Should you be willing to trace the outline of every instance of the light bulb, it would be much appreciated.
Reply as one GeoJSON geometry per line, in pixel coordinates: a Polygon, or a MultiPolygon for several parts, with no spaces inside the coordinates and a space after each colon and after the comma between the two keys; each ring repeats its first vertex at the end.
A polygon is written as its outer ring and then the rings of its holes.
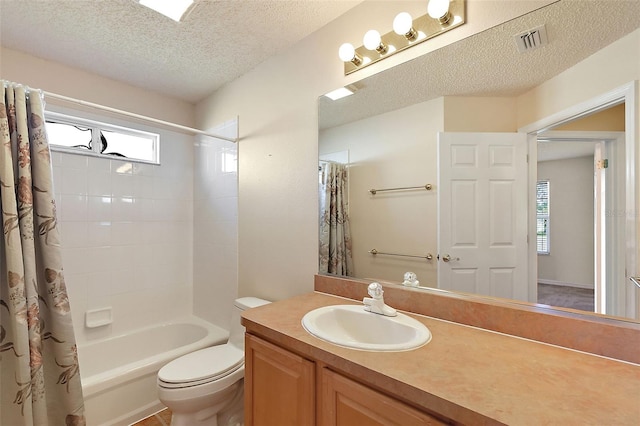
{"type": "Polygon", "coordinates": [[[340,46],[339,51],[339,56],[341,60],[345,62],[349,62],[353,60],[355,57],[355,49],[352,44],[348,43],[345,43],[340,46]]]}
{"type": "Polygon", "coordinates": [[[345,43],[340,46],[339,51],[339,55],[340,59],[344,62],[352,62],[354,65],[359,66],[362,64],[362,57],[356,53],[355,48],[349,43],[345,43]]]}
{"type": "Polygon", "coordinates": [[[442,23],[446,23],[450,18],[449,9],[450,0],[430,0],[428,4],[427,11],[430,17],[434,19],[438,20],[442,23]]]}
{"type": "Polygon", "coordinates": [[[393,25],[393,29],[395,33],[399,35],[403,35],[407,34],[411,31],[413,22],[412,16],[406,12],[401,12],[394,18],[393,25]]]}
{"type": "Polygon", "coordinates": [[[363,40],[363,45],[369,50],[376,50],[380,46],[381,42],[381,36],[379,32],[375,30],[370,30],[365,33],[363,40]]]}
{"type": "Polygon", "coordinates": [[[413,21],[412,17],[409,13],[405,12],[401,12],[394,18],[393,25],[393,29],[396,34],[405,36],[406,40],[412,41],[416,39],[417,33],[413,27],[413,21]]]}

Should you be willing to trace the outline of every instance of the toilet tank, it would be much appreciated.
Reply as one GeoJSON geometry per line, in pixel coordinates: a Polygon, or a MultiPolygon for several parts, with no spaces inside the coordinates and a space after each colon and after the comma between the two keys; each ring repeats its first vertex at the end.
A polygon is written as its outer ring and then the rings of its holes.
{"type": "Polygon", "coordinates": [[[266,300],[254,297],[243,297],[235,300],[231,319],[229,343],[244,350],[244,334],[245,330],[241,323],[241,312],[245,310],[272,303],[266,300]]]}

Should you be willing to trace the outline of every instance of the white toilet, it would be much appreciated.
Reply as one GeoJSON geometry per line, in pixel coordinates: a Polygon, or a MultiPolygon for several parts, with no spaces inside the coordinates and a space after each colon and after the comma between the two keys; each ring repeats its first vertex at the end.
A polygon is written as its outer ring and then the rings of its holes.
{"type": "Polygon", "coordinates": [[[235,299],[229,341],[224,344],[202,349],[173,360],[159,370],[157,382],[159,400],[172,411],[171,426],[228,426],[243,425],[244,329],[240,322],[240,311],[266,304],[271,302],[253,297],[235,299]]]}

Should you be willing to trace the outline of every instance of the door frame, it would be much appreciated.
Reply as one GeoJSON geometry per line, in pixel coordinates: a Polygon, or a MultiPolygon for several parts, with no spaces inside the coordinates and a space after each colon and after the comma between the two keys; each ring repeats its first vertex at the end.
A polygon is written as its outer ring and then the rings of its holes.
{"type": "MultiPolygon", "coordinates": [[[[600,195],[600,191],[605,183],[605,175],[599,173],[593,181],[594,187],[594,222],[592,228],[594,235],[594,283],[595,313],[622,312],[627,308],[621,303],[624,299],[625,294],[621,292],[621,288],[612,288],[607,292],[605,285],[606,281],[614,283],[625,280],[624,273],[624,242],[626,238],[624,227],[618,226],[614,216],[606,214],[606,211],[617,211],[617,201],[624,201],[625,195],[616,192],[617,187],[616,182],[623,182],[625,178],[625,167],[613,169],[613,173],[606,178],[606,195],[603,199],[600,195]],[[615,240],[623,243],[622,247],[609,244],[610,240],[604,236],[610,231],[615,231],[615,240]],[[617,269],[615,265],[621,256],[622,258],[617,269]]],[[[602,152],[605,158],[617,159],[624,154],[624,140],[625,132],[601,131],[552,131],[543,132],[537,136],[537,143],[542,139],[551,142],[594,142],[602,144],[606,147],[602,152]]]]}
{"type": "MultiPolygon", "coordinates": [[[[626,172],[625,203],[626,207],[625,232],[627,237],[625,257],[626,273],[624,290],[625,312],[620,315],[637,319],[639,314],[638,307],[640,303],[640,291],[635,289],[631,283],[627,283],[628,278],[638,274],[639,257],[637,216],[640,211],[640,200],[637,196],[637,172],[640,168],[640,161],[636,147],[636,142],[639,138],[638,133],[638,81],[633,81],[604,94],[560,111],[517,130],[528,135],[528,143],[529,165],[528,176],[529,218],[528,223],[530,236],[536,236],[535,222],[532,220],[536,213],[535,209],[536,203],[535,195],[537,176],[537,139],[538,135],[557,126],[589,115],[619,104],[625,103],[625,166],[626,172]]],[[[534,237],[530,237],[528,247],[529,270],[528,275],[530,300],[536,300],[537,292],[537,251],[534,237]]]]}

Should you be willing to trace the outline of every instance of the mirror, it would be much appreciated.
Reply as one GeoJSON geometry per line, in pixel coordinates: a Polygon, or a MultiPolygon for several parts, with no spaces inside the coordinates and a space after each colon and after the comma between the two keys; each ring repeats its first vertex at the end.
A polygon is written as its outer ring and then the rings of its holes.
{"type": "MultiPolygon", "coordinates": [[[[633,1],[616,2],[614,7],[607,1],[578,2],[565,0],[550,5],[508,22],[355,83],[357,91],[354,95],[334,102],[322,96],[319,100],[319,173],[321,181],[331,164],[340,163],[348,165],[344,174],[349,179],[341,200],[348,205],[352,260],[351,265],[333,264],[333,273],[371,280],[376,279],[401,283],[407,270],[416,273],[421,287],[438,287],[438,262],[457,259],[454,254],[438,252],[438,165],[437,132],[514,132],[531,122],[517,115],[519,97],[597,53],[611,48],[611,44],[639,30],[640,24],[640,3],[633,1]],[[519,53],[513,36],[543,25],[549,42],[536,50],[519,53]],[[390,189],[411,187],[407,190],[370,193],[370,189],[390,189]],[[431,190],[424,189],[427,184],[434,185],[431,190]],[[374,248],[379,254],[370,254],[374,248]]],[[[614,105],[603,111],[553,129],[557,131],[574,131],[624,132],[624,105],[614,105]]],[[[578,162],[594,164],[595,143],[592,139],[581,143],[566,140],[554,133],[555,140],[540,142],[541,159],[552,151],[571,152],[575,149],[581,154],[568,154],[578,162]]],[[[560,251],[559,235],[550,236],[552,254],[560,251]]],[[[546,278],[547,285],[572,280],[565,277],[558,279],[546,278]]],[[[561,307],[561,303],[552,298],[550,303],[540,299],[533,301],[561,307]]],[[[321,247],[321,263],[327,260],[327,251],[321,247]]],[[[548,268],[549,257],[537,262],[548,268]]],[[[590,278],[575,278],[576,281],[595,280],[593,272],[590,278]]],[[[527,301],[532,298],[511,296],[515,299],[527,301]]],[[[550,162],[560,158],[545,157],[550,162]]],[[[633,58],[637,50],[627,54],[633,58]]],[[[635,296],[634,289],[626,293],[635,296]]]]}

